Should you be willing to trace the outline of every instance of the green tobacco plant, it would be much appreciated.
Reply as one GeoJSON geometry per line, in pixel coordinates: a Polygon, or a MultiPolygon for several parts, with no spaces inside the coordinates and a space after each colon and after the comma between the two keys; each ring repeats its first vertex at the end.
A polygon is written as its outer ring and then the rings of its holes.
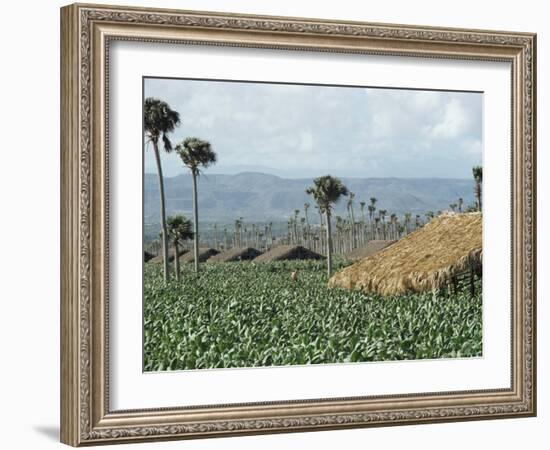
{"type": "MultiPolygon", "coordinates": [[[[481,285],[476,286],[477,295],[471,298],[467,285],[459,284],[457,293],[435,296],[431,293],[384,297],[340,289],[327,289],[322,261],[283,261],[268,263],[237,262],[222,264],[206,264],[200,274],[194,274],[191,267],[184,268],[185,283],[163,283],[160,266],[145,265],[144,332],[144,358],[146,371],[269,366],[465,357],[482,356],[482,314],[481,285]],[[291,282],[289,274],[298,270],[297,282],[291,282]]],[[[335,258],[335,268],[342,268],[343,262],[335,258]]]]}

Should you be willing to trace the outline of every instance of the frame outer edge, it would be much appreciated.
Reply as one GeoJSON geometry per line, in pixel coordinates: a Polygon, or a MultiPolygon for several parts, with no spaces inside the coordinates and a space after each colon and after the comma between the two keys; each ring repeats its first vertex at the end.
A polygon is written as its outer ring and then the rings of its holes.
{"type": "Polygon", "coordinates": [[[76,447],[80,442],[78,416],[79,418],[79,304],[78,281],[78,262],[79,258],[78,219],[79,205],[78,201],[79,183],[78,171],[79,163],[78,130],[78,75],[79,71],[78,56],[78,29],[77,8],[73,5],[61,7],[60,14],[61,29],[60,44],[60,72],[61,76],[60,91],[60,141],[61,145],[60,180],[60,240],[61,244],[60,261],[60,290],[61,294],[60,317],[61,326],[60,343],[61,350],[60,365],[60,442],[76,447]]]}
{"type": "Polygon", "coordinates": [[[420,27],[402,25],[354,23],[338,25],[336,21],[213,13],[95,5],[76,4],[61,8],[61,442],[74,446],[160,440],[320,430],[324,429],[454,421],[508,417],[533,416],[536,412],[536,326],[535,319],[536,219],[535,124],[536,35],[531,34],[420,27]],[[251,27],[251,31],[286,34],[355,37],[357,27],[373,27],[360,31],[367,39],[383,37],[393,41],[424,43],[443,42],[454,46],[453,35],[458,35],[458,42],[465,45],[513,49],[521,54],[522,73],[532,76],[528,85],[523,78],[519,89],[525,97],[518,110],[531,112],[530,130],[526,132],[524,119],[519,127],[523,138],[517,141],[522,153],[520,168],[527,178],[522,180],[519,193],[524,201],[523,188],[528,190],[530,211],[519,220],[529,231],[517,237],[526,239],[530,246],[522,252],[529,274],[522,299],[531,307],[525,310],[530,321],[521,321],[524,346],[519,349],[521,367],[528,372],[518,380],[527,391],[522,390],[520,399],[510,399],[510,403],[499,405],[477,404],[467,407],[441,408],[421,414],[420,410],[401,410],[386,412],[377,415],[340,413],[333,415],[233,420],[196,423],[146,424],[130,427],[115,423],[103,429],[98,421],[96,405],[98,392],[92,362],[97,339],[97,329],[92,326],[92,311],[98,311],[91,294],[94,272],[90,267],[93,257],[94,233],[92,213],[94,197],[93,148],[94,113],[91,102],[94,97],[94,72],[91,55],[94,44],[91,24],[111,21],[118,22],[212,30],[220,28],[238,32],[251,27]],[[530,49],[532,58],[526,61],[522,58],[530,49]],[[180,24],[177,14],[190,21],[180,24]],[[531,358],[525,362],[524,349],[531,358]]]}
{"type": "Polygon", "coordinates": [[[537,38],[537,34],[533,33],[531,37],[531,49],[532,53],[531,66],[531,131],[530,135],[531,139],[531,188],[532,192],[531,205],[531,244],[532,248],[531,263],[531,277],[530,284],[531,290],[532,312],[532,358],[531,362],[532,372],[532,390],[531,409],[533,417],[537,417],[538,412],[537,391],[538,382],[537,349],[537,260],[537,154],[537,38]]]}

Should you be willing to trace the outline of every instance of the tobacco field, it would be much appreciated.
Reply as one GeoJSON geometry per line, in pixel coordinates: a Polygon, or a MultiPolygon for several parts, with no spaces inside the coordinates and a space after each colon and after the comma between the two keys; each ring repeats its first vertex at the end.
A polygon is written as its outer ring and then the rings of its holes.
{"type": "Polygon", "coordinates": [[[466,285],[458,295],[435,297],[430,293],[385,298],[341,289],[327,289],[322,261],[290,261],[258,264],[247,262],[203,265],[198,276],[186,266],[181,282],[163,283],[160,266],[146,264],[144,286],[144,371],[293,365],[482,356],[482,305],[480,293],[471,299],[466,285]],[[292,282],[288,274],[298,269],[298,281],[292,282]]]}

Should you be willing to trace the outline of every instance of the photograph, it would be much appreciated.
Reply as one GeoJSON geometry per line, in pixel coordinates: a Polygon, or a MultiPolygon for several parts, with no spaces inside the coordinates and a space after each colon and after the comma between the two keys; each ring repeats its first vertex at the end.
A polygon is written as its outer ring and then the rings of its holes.
{"type": "Polygon", "coordinates": [[[484,92],[261,81],[142,77],[143,118],[143,372],[362,363],[483,357],[483,108],[484,92]]]}

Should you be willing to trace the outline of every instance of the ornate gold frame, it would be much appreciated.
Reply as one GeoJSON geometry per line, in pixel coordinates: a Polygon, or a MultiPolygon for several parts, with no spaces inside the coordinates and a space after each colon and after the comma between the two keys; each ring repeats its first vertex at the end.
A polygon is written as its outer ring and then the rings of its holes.
{"type": "Polygon", "coordinates": [[[535,182],[535,130],[536,38],[535,34],[320,20],[75,4],[61,9],[61,391],[61,441],[74,446],[168,439],[207,437],[465,420],[528,416],[536,415],[535,254],[536,239],[535,182]],[[461,392],[412,394],[399,396],[262,403],[187,409],[183,408],[118,412],[110,411],[108,399],[107,267],[107,153],[106,68],[111,40],[133,40],[318,51],[508,61],[512,67],[512,282],[512,384],[509,389],[461,392]]]}

